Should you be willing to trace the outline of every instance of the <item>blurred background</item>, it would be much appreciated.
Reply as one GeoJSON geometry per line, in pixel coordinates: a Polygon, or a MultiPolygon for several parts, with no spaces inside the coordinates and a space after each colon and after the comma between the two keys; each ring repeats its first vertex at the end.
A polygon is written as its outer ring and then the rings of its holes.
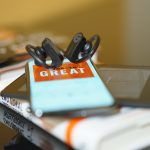
{"type": "MultiPolygon", "coordinates": [[[[148,0],[82,0],[78,1],[62,0],[61,1],[55,0],[21,0],[12,0],[14,1],[6,0],[0,0],[0,30],[7,29],[20,33],[25,34],[40,32],[50,32],[56,35],[62,35],[66,36],[69,40],[64,43],[63,48],[65,49],[74,34],[78,32],[83,32],[86,37],[89,38],[95,33],[100,35],[101,39],[101,45],[99,50],[97,54],[97,61],[100,62],[111,65],[119,65],[142,66],[150,66],[150,28],[150,1],[148,0]]],[[[6,143],[9,138],[15,134],[14,132],[8,129],[2,125],[0,125],[0,139],[1,145],[0,150],[4,143],[6,143]]]]}

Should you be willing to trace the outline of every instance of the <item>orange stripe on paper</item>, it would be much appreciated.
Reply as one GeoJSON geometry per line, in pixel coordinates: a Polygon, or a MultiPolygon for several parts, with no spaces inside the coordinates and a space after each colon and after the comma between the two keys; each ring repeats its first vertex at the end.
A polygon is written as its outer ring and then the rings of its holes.
{"type": "Polygon", "coordinates": [[[76,125],[77,124],[85,118],[73,118],[75,119],[71,119],[68,125],[66,132],[66,143],[71,146],[72,146],[72,138],[71,135],[72,137],[72,132],[74,128],[76,125]]]}

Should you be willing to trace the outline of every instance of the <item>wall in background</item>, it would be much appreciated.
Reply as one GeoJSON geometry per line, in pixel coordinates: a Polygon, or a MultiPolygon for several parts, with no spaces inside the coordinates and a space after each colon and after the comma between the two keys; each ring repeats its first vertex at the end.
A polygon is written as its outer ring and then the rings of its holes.
{"type": "Polygon", "coordinates": [[[150,52],[150,11],[149,7],[150,5],[150,1],[148,0],[125,0],[123,3],[123,23],[123,45],[121,50],[124,55],[122,62],[125,63],[127,63],[133,65],[146,65],[150,66],[150,58],[149,60],[150,52]]]}
{"type": "MultiPolygon", "coordinates": [[[[149,43],[150,29],[149,31],[150,21],[149,17],[150,11],[149,7],[150,5],[150,1],[148,0],[107,0],[86,0],[78,1],[62,0],[61,2],[57,0],[28,0],[24,1],[14,0],[13,1],[3,0],[0,6],[0,25],[6,27],[11,27],[24,32],[45,31],[51,31],[57,34],[61,34],[66,35],[70,38],[77,32],[81,31],[88,37],[97,32],[101,37],[102,41],[101,46],[101,51],[98,55],[99,61],[109,64],[136,65],[150,65],[149,57],[150,51],[150,41],[149,43]]],[[[64,48],[66,48],[68,43],[65,44],[64,48]]]]}

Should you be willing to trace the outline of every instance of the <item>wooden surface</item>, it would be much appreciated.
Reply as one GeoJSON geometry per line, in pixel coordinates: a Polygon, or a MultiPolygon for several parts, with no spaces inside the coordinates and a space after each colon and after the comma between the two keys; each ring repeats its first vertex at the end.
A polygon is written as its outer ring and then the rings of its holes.
{"type": "Polygon", "coordinates": [[[0,150],[3,150],[3,146],[16,134],[14,131],[8,128],[4,125],[0,123],[0,150]]]}

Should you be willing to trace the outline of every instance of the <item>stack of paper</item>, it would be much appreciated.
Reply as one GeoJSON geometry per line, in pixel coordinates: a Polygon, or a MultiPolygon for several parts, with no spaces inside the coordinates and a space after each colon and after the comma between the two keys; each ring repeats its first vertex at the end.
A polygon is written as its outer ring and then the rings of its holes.
{"type": "MultiPolygon", "coordinates": [[[[0,102],[2,104],[0,107],[1,114],[0,119],[3,123],[19,132],[35,144],[45,149],[51,145],[55,147],[59,145],[64,146],[60,141],[72,146],[73,148],[78,149],[84,150],[115,149],[139,149],[148,146],[150,143],[150,120],[149,116],[150,114],[150,110],[145,109],[121,108],[118,113],[114,114],[110,116],[97,116],[81,118],[73,118],[71,119],[67,117],[53,117],[51,116],[38,118],[33,115],[30,111],[30,105],[28,100],[24,101],[16,99],[2,99],[1,97],[0,102]],[[50,135],[56,136],[55,143],[50,135]]],[[[12,80],[3,80],[0,84],[4,86],[9,84],[12,80]]]]}

